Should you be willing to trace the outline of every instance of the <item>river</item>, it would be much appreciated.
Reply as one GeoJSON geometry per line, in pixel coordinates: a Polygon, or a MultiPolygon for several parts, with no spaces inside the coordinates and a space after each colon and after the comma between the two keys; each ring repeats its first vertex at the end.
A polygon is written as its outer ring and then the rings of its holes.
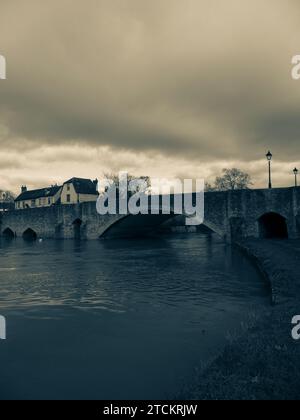
{"type": "Polygon", "coordinates": [[[228,333],[238,330],[241,323],[251,313],[270,303],[269,291],[255,267],[240,251],[225,244],[216,235],[180,234],[135,240],[71,241],[48,241],[28,243],[22,240],[0,241],[0,315],[5,316],[7,324],[7,340],[0,340],[0,399],[158,399],[173,398],[193,376],[196,369],[222,350],[227,341],[228,333]]]}

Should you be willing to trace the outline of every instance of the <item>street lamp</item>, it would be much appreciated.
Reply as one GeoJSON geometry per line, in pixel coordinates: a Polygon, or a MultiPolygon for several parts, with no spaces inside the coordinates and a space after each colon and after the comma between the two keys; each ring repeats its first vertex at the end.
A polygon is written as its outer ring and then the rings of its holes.
{"type": "Polygon", "coordinates": [[[271,163],[273,156],[271,152],[269,150],[268,153],[267,152],[266,157],[268,161],[269,167],[269,189],[273,188],[272,187],[272,183],[271,170],[271,163]]]}
{"type": "Polygon", "coordinates": [[[295,176],[295,187],[299,186],[298,185],[297,178],[299,171],[296,167],[293,171],[293,172],[295,176]]]}

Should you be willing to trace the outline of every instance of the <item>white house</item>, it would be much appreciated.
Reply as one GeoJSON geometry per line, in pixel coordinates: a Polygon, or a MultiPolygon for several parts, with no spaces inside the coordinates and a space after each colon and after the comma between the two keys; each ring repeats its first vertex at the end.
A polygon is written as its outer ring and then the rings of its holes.
{"type": "Polygon", "coordinates": [[[53,186],[46,188],[36,190],[28,191],[26,186],[22,186],[21,190],[21,194],[16,198],[15,203],[15,209],[18,210],[29,208],[49,207],[55,204],[59,204],[62,187],[60,186],[53,186]]]}
{"type": "Polygon", "coordinates": [[[34,208],[49,207],[53,205],[60,204],[64,205],[88,202],[96,202],[98,198],[99,194],[97,190],[98,184],[97,180],[93,181],[89,179],[76,178],[72,178],[61,186],[53,186],[41,189],[28,191],[26,186],[22,186],[20,195],[15,199],[15,209],[18,210],[29,208],[34,208]]]}
{"type": "Polygon", "coordinates": [[[89,179],[77,178],[72,178],[63,184],[61,195],[61,204],[65,205],[72,204],[87,202],[96,202],[98,198],[99,194],[97,189],[98,187],[98,180],[93,181],[89,179]]]}

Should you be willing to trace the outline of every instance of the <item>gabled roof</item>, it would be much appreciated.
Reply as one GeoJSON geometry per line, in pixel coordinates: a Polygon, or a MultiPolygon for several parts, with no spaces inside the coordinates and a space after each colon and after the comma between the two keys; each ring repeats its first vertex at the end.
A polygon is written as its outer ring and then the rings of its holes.
{"type": "Polygon", "coordinates": [[[22,193],[17,197],[15,201],[18,202],[18,201],[31,200],[42,198],[52,197],[56,195],[62,187],[58,186],[54,186],[52,187],[51,187],[40,189],[30,191],[26,191],[22,193]]]}
{"type": "Polygon", "coordinates": [[[77,178],[72,178],[64,183],[64,185],[69,184],[73,184],[74,187],[77,194],[97,195],[98,195],[97,186],[98,185],[89,179],[77,178]]]}

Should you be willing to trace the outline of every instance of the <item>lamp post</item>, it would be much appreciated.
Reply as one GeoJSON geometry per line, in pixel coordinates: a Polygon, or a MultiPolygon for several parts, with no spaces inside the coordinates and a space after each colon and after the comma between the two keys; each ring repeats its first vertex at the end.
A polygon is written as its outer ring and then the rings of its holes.
{"type": "Polygon", "coordinates": [[[295,176],[295,187],[298,187],[298,183],[297,178],[299,172],[297,168],[296,167],[293,171],[293,172],[295,176]]]}
{"type": "Polygon", "coordinates": [[[269,171],[269,189],[272,189],[272,184],[271,167],[271,163],[273,156],[271,152],[269,150],[268,153],[266,155],[267,161],[268,159],[269,171]]]}

